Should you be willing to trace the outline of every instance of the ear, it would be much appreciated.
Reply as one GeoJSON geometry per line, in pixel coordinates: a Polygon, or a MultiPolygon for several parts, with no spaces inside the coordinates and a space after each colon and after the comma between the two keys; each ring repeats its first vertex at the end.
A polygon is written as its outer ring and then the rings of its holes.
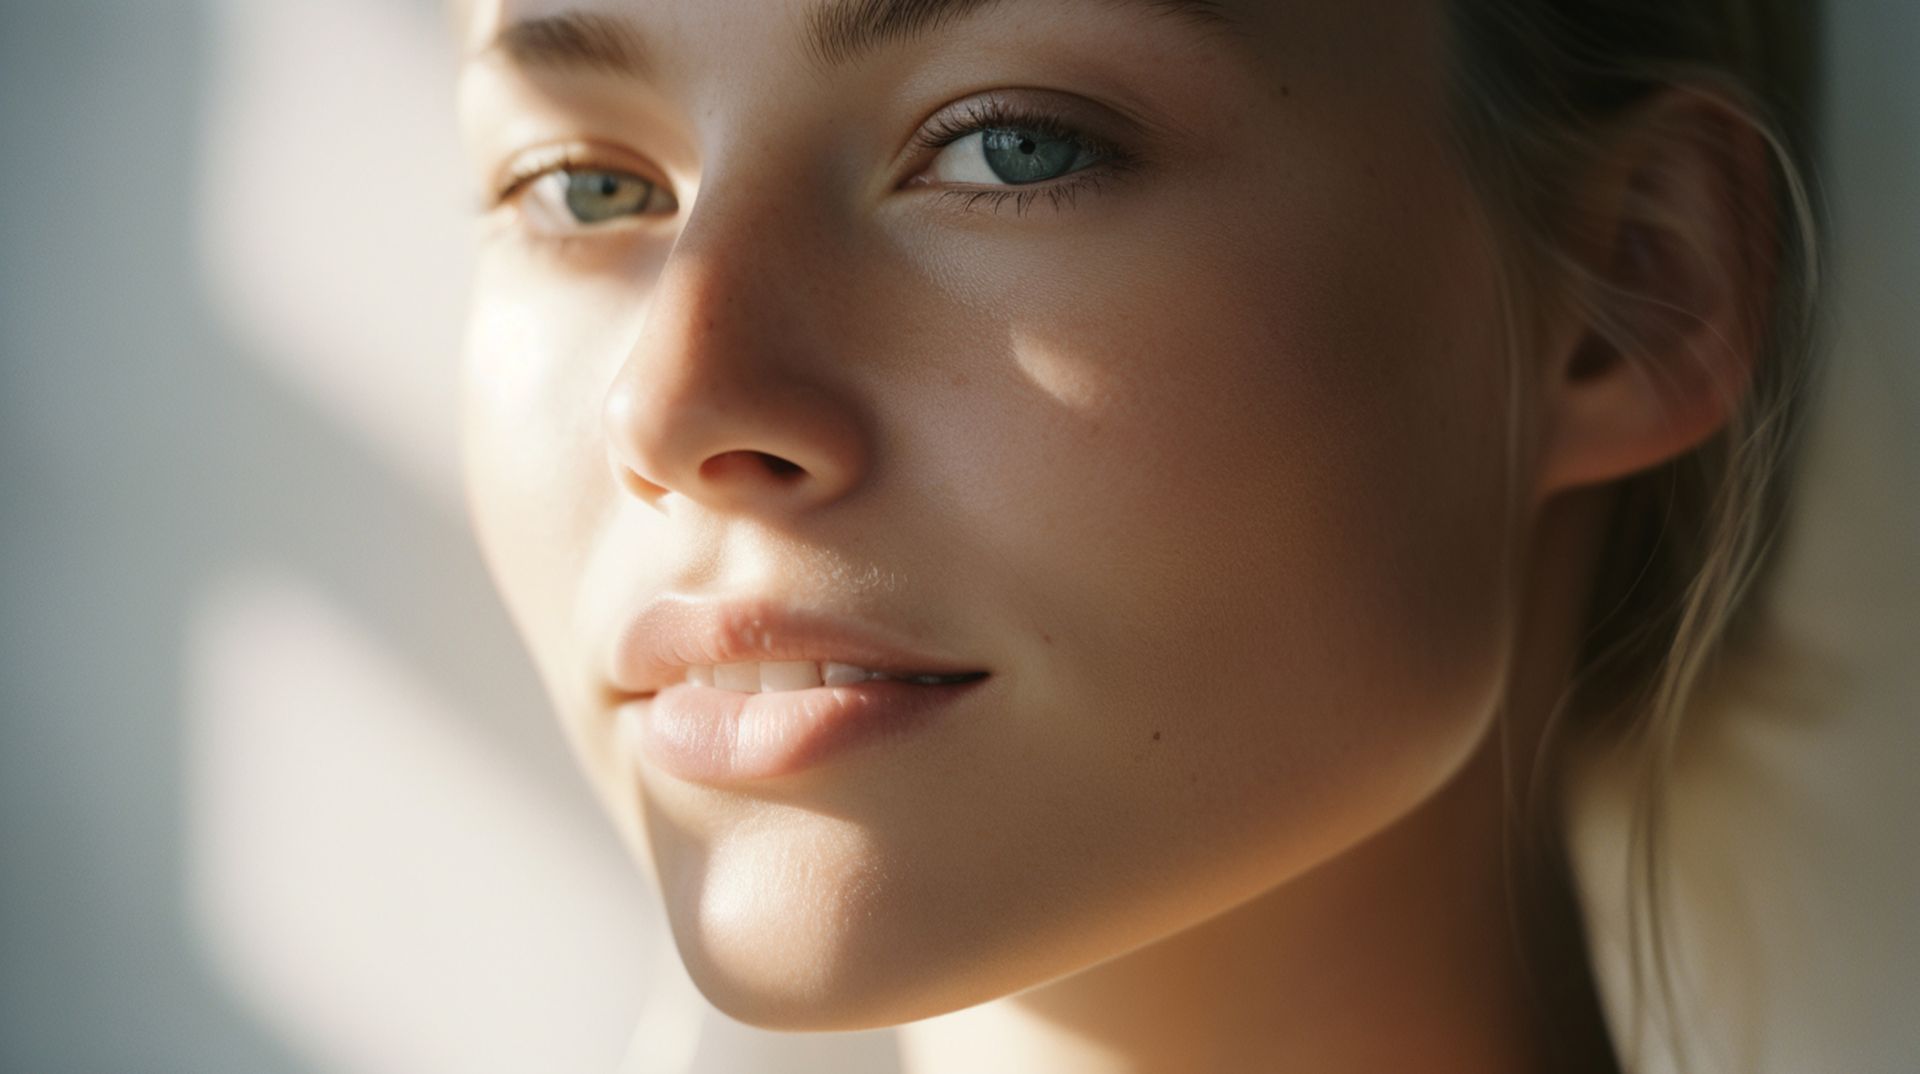
{"type": "Polygon", "coordinates": [[[1756,126],[1725,100],[1698,90],[1674,86],[1633,107],[1608,130],[1605,152],[1581,193],[1582,216],[1570,246],[1583,277],[1543,379],[1539,495],[1609,481],[1667,462],[1704,442],[1725,426],[1747,395],[1764,337],[1776,258],[1769,144],[1756,126]]]}

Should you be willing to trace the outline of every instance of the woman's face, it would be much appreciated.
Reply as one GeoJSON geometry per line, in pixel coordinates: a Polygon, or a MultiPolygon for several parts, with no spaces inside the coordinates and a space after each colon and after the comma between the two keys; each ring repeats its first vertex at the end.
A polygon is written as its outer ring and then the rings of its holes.
{"type": "Polygon", "coordinates": [[[593,786],[633,847],[653,863],[679,950],[702,991],[735,1018],[777,1028],[851,1028],[911,1021],[1021,990],[1148,943],[1294,878],[1406,814],[1459,767],[1488,728],[1508,653],[1505,380],[1489,233],[1447,144],[1441,6],[1392,0],[1213,3],[1095,0],[853,4],[854,15],[817,15],[823,0],[499,0],[471,11],[462,111],[480,179],[511,193],[486,215],[467,356],[465,429],[471,509],[487,558],[593,786]],[[636,615],[660,598],[737,599],[855,622],[985,677],[907,733],[863,742],[803,768],[735,779],[692,777],[634,747],[649,701],[631,702],[636,615]],[[811,41],[827,27],[858,28],[897,6],[941,15],[859,45],[811,41]]]}

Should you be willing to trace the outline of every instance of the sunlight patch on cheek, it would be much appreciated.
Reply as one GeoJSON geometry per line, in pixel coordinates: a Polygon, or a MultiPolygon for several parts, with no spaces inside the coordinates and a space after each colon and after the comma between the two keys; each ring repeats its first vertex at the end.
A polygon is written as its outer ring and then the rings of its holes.
{"type": "Polygon", "coordinates": [[[476,302],[466,336],[464,378],[464,394],[467,406],[500,416],[528,408],[543,392],[541,385],[543,363],[539,361],[543,321],[527,302],[482,299],[476,302]]]}
{"type": "Polygon", "coordinates": [[[1098,355],[1088,355],[1070,350],[1037,334],[1011,326],[1007,345],[1011,359],[1028,381],[1070,410],[1078,412],[1092,411],[1104,406],[1111,396],[1110,379],[1098,365],[1098,355]]]}
{"type": "Polygon", "coordinates": [[[510,521],[536,545],[557,549],[578,548],[595,527],[611,489],[612,468],[602,427],[602,405],[607,390],[598,363],[556,352],[551,312],[543,316],[536,302],[482,299],[475,303],[461,379],[462,462],[471,500],[489,517],[510,521]]]}

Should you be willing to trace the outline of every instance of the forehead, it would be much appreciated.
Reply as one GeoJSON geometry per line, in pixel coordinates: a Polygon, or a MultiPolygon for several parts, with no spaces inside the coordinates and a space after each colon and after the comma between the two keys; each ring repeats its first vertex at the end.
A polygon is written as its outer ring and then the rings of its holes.
{"type": "Polygon", "coordinates": [[[922,88],[1011,77],[1077,89],[1103,81],[1125,103],[1150,105],[1184,98],[1214,111],[1351,122],[1342,114],[1383,109],[1432,125],[1442,119],[1450,65],[1445,62],[1447,0],[448,0],[469,71],[531,75],[536,80],[582,73],[622,75],[631,86],[646,83],[690,104],[710,92],[737,102],[825,100],[830,93],[872,94],[890,85],[922,88]],[[1150,86],[1162,102],[1140,102],[1150,86]]]}
{"type": "MultiPolygon", "coordinates": [[[[1035,0],[754,0],[744,4],[702,0],[696,6],[703,16],[750,15],[763,24],[772,14],[810,35],[815,53],[834,56],[879,39],[923,29],[989,9],[1030,7],[1035,0]]],[[[518,23],[577,13],[617,18],[639,16],[641,5],[629,0],[446,0],[460,39],[472,50],[485,46],[505,29],[518,23]]],[[[1089,5],[1123,9],[1201,24],[1225,26],[1234,22],[1234,0],[1078,0],[1089,5]]],[[[648,15],[657,15],[670,4],[647,3],[648,15]]]]}

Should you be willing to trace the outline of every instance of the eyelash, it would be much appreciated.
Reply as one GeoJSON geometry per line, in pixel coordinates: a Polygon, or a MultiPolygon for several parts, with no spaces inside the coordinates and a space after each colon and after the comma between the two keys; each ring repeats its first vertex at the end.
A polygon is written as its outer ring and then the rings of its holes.
{"type": "Polygon", "coordinates": [[[635,172],[628,166],[596,157],[577,147],[570,146],[536,154],[514,166],[492,197],[490,204],[482,208],[489,209],[501,207],[523,192],[528,186],[553,172],[584,171],[604,171],[628,174],[650,183],[655,181],[635,172]]]}
{"type": "MultiPolygon", "coordinates": [[[[972,102],[958,112],[939,116],[914,135],[913,144],[929,154],[975,133],[994,128],[1015,128],[1074,143],[1095,156],[1095,161],[1057,179],[1002,188],[956,188],[938,192],[943,203],[956,204],[967,213],[984,205],[992,214],[1011,203],[1016,215],[1024,215],[1038,197],[1046,196],[1057,211],[1073,207],[1080,194],[1094,191],[1140,164],[1137,156],[1112,142],[1084,133],[1053,113],[1018,108],[996,98],[972,102]]],[[[534,183],[552,172],[599,170],[633,173],[628,169],[570,146],[536,155],[514,166],[484,208],[487,212],[504,206],[534,183]]],[[[564,243],[577,236],[562,236],[554,240],[564,243]]]]}
{"type": "Polygon", "coordinates": [[[1045,194],[1057,211],[1073,207],[1080,194],[1098,190],[1111,180],[1138,166],[1140,158],[1119,145],[1088,134],[1070,125],[1057,114],[1023,109],[994,97],[969,103],[959,112],[939,116],[913,137],[914,144],[927,152],[934,152],[972,134],[994,128],[1014,128],[1073,143],[1094,154],[1096,161],[1057,179],[1000,188],[957,188],[938,192],[943,203],[958,203],[962,210],[971,212],[984,202],[989,212],[996,213],[1011,201],[1016,215],[1024,215],[1035,200],[1045,194]]]}

